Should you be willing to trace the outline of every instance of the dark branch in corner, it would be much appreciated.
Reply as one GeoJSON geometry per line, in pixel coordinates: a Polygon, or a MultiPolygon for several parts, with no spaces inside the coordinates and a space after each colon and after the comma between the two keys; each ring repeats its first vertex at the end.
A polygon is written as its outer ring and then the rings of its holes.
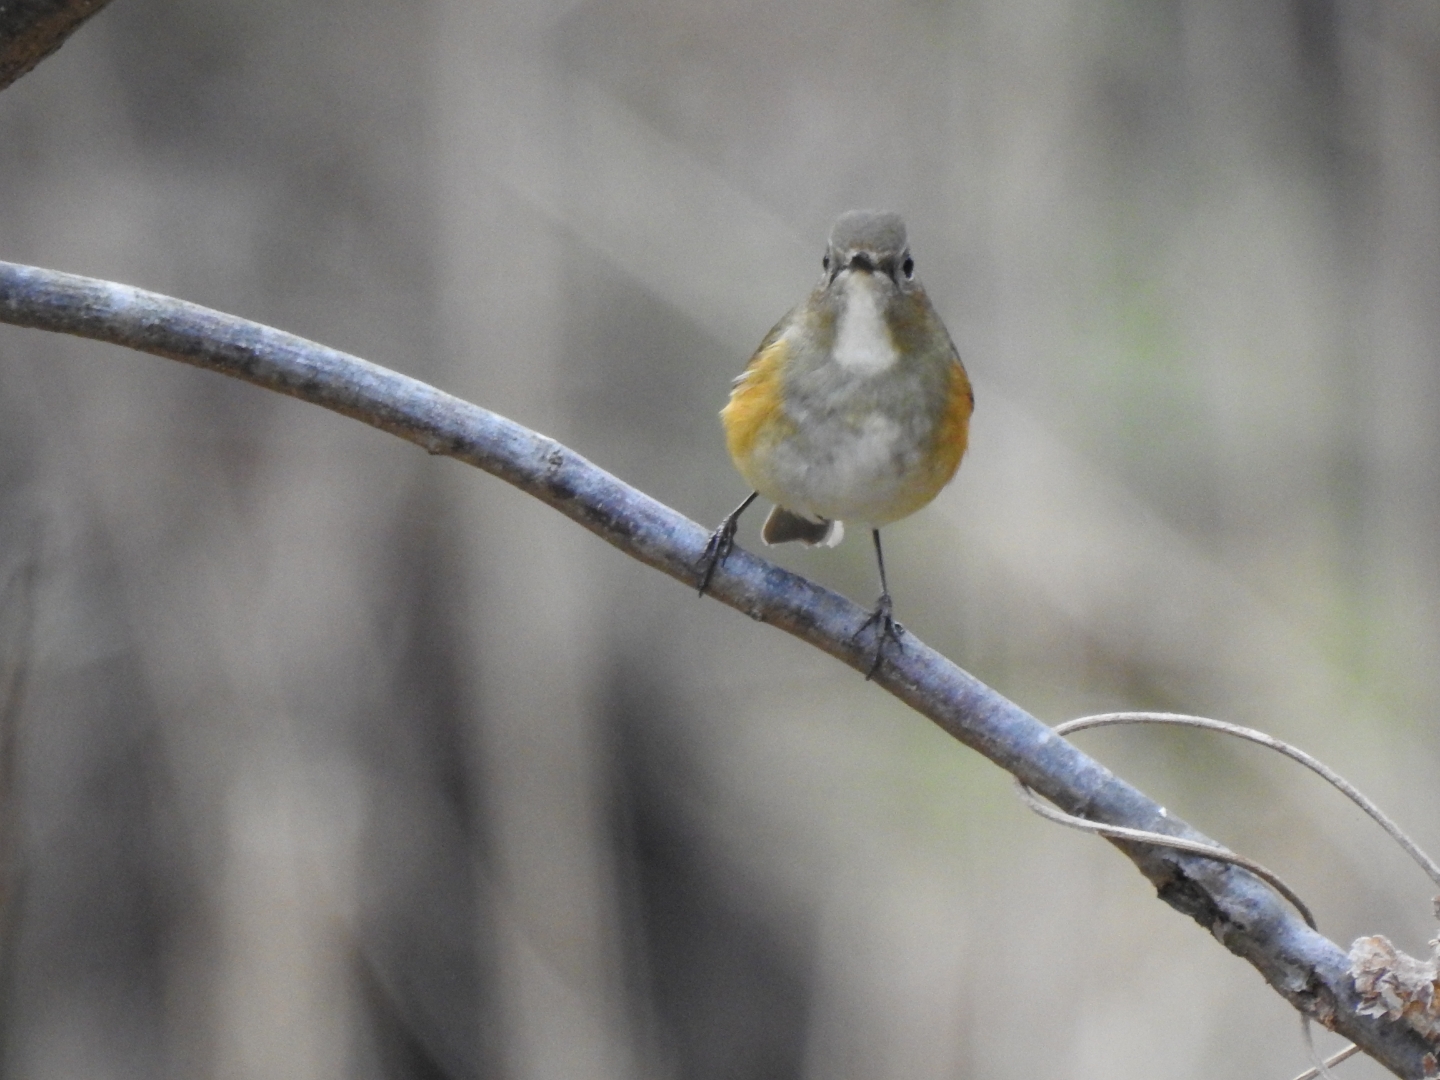
{"type": "MultiPolygon", "coordinates": [[[[495,475],[553,507],[632,557],[694,588],[708,530],[610,475],[550,438],[396,372],[262,325],[128,286],[0,262],[0,322],[96,339],[192,364],[328,408],[495,475]]],[[[1362,1015],[1344,951],[1308,927],[1256,878],[1238,868],[1182,852],[1117,841],[1168,904],[1191,917],[1259,971],[1278,993],[1322,1024],[1347,1036],[1399,1076],[1422,1078],[1429,1045],[1403,1025],[1362,1015]]],[[[1212,843],[1019,708],[908,634],[902,651],[890,650],[874,681],[1064,810],[1077,816],[1212,843]]],[[[716,572],[708,590],[720,602],[799,637],[863,674],[874,645],[854,638],[869,613],[848,600],[737,548],[716,572]]]]}
{"type": "Polygon", "coordinates": [[[110,0],[4,0],[0,5],[0,91],[14,82],[59,48],[84,22],[107,4],[110,0]]]}

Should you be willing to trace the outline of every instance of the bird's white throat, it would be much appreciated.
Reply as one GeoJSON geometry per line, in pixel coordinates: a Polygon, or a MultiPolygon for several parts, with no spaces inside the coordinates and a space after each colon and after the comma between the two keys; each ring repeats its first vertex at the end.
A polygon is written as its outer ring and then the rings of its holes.
{"type": "Polygon", "coordinates": [[[833,353],[834,360],[844,368],[857,374],[874,375],[889,369],[897,360],[897,353],[884,317],[879,285],[871,274],[852,272],[847,275],[844,291],[845,302],[839,316],[833,353]]]}

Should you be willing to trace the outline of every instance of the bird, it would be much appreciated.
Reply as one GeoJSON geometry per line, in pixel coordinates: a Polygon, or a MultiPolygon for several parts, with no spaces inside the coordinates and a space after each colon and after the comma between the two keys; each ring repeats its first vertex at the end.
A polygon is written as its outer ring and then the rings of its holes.
{"type": "Polygon", "coordinates": [[[903,651],[903,627],[894,620],[879,530],[927,506],[955,475],[966,449],[975,394],[954,343],[916,275],[903,217],[891,211],[853,210],[839,216],[830,233],[817,286],[770,330],[738,378],[720,415],[731,460],[753,492],[711,534],[698,569],[701,596],[731,550],[740,515],[761,495],[773,505],[760,533],[767,546],[794,541],[834,547],[843,537],[843,521],[862,522],[871,529],[881,587],[879,600],[854,637],[875,626],[875,650],[866,680],[878,673],[888,641],[903,651]]]}

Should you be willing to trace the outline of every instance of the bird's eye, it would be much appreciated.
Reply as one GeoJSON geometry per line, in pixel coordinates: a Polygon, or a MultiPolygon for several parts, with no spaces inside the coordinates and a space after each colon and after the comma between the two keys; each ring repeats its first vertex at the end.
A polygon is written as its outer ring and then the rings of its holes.
{"type": "Polygon", "coordinates": [[[902,263],[902,270],[906,278],[909,279],[913,277],[914,267],[914,263],[913,258],[907,256],[902,263]]]}
{"type": "Polygon", "coordinates": [[[830,264],[830,258],[828,254],[827,254],[822,257],[822,269],[826,270],[828,271],[830,264]]]}

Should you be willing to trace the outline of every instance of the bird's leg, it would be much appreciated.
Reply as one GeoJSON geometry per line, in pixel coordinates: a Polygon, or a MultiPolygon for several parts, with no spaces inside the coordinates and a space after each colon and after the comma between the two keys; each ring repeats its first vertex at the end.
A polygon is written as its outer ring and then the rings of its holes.
{"type": "Polygon", "coordinates": [[[872,531],[882,589],[881,595],[874,609],[853,637],[859,638],[871,625],[876,626],[876,644],[874,658],[866,676],[867,681],[871,680],[880,668],[886,641],[893,641],[898,649],[903,650],[901,639],[905,629],[892,616],[892,603],[886,579],[879,528],[872,531]]]}
{"type": "Polygon", "coordinates": [[[727,516],[709,538],[700,563],[699,595],[704,596],[715,570],[730,552],[740,516],[758,496],[758,492],[753,492],[727,516]]]}

